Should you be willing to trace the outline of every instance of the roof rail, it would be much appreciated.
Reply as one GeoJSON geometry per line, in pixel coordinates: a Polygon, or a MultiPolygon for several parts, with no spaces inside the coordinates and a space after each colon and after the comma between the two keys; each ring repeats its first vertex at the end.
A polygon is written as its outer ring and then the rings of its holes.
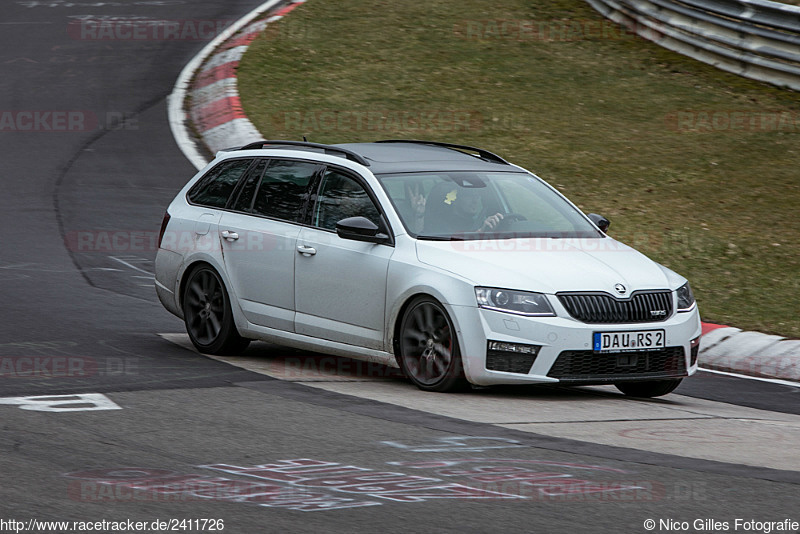
{"type": "Polygon", "coordinates": [[[330,145],[316,143],[304,141],[274,140],[264,140],[242,146],[237,150],[247,150],[267,148],[280,147],[316,148],[322,150],[324,154],[330,153],[341,156],[347,159],[358,163],[365,166],[370,166],[369,162],[362,156],[350,150],[330,145]]]}
{"type": "Polygon", "coordinates": [[[467,152],[469,151],[477,153],[477,157],[495,163],[510,165],[508,161],[497,155],[489,151],[475,147],[464,145],[441,142],[409,139],[405,140],[401,139],[390,139],[375,141],[377,143],[412,143],[443,147],[457,150],[463,152],[467,152]]]}

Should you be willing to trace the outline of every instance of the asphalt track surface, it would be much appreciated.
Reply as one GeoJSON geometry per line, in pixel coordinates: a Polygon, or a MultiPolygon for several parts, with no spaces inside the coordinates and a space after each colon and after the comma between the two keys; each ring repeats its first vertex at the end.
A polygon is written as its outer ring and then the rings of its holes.
{"type": "MultiPolygon", "coordinates": [[[[702,460],[544,436],[462,420],[281,381],[209,359],[164,340],[158,333],[183,331],[183,325],[156,302],[151,277],[155,248],[136,239],[157,232],[166,205],[194,171],[174,142],[167,122],[166,99],[180,70],[207,41],[200,39],[91,39],[75,31],[75,21],[101,17],[180,21],[232,21],[258,5],[251,1],[4,1],[0,28],[0,87],[4,125],[0,130],[1,169],[5,195],[2,211],[0,370],[0,475],[0,520],[137,521],[222,519],[225,532],[644,532],[644,521],[659,520],[688,521],[697,532],[696,519],[714,519],[734,525],[735,519],[765,521],[798,520],[800,473],[793,471],[702,460]],[[26,410],[20,397],[104,393],[119,409],[67,412],[26,410]],[[299,458],[325,463],[335,477],[308,474],[318,467],[288,463],[299,458]],[[272,464],[248,475],[220,464],[242,467],[272,464]],[[71,117],[76,130],[61,131],[58,117],[71,117]],[[98,237],[91,243],[76,240],[87,232],[98,237]],[[569,491],[578,486],[598,491],[569,491]]],[[[783,413],[800,414],[797,388],[709,375],[686,380],[676,393],[783,413]]],[[[514,389],[514,395],[582,398],[592,393],[514,389]]],[[[177,530],[202,532],[197,523],[177,530]]],[[[255,345],[250,352],[281,350],[255,345]]],[[[14,531],[1,521],[0,531],[14,531]]]]}

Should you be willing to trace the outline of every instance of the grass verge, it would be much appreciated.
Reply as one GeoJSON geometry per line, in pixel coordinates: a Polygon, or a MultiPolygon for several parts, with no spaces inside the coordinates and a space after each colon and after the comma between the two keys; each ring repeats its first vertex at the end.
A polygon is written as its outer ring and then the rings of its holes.
{"type": "Polygon", "coordinates": [[[625,32],[607,21],[580,0],[511,0],[488,9],[483,0],[437,0],[429,2],[372,1],[368,7],[358,0],[310,0],[253,42],[239,68],[239,87],[246,113],[265,136],[331,143],[397,138],[424,138],[483,146],[539,174],[588,212],[602,213],[612,221],[611,234],[690,279],[704,320],[800,338],[800,179],[800,100],[797,93],[743,79],[670,52],[625,32]]]}

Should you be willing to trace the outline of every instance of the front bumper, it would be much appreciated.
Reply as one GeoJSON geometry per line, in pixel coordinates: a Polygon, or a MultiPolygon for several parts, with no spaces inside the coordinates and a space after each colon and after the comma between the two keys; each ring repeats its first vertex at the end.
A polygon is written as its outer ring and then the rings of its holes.
{"type": "Polygon", "coordinates": [[[697,343],[692,344],[701,334],[700,318],[696,306],[691,312],[675,313],[665,321],[633,324],[596,324],[584,323],[570,317],[528,317],[467,306],[452,306],[450,310],[458,331],[466,376],[472,384],[482,385],[536,383],[563,384],[611,384],[619,382],[653,380],[686,377],[697,371],[697,343]],[[594,353],[592,340],[593,332],[623,332],[663,328],[666,336],[666,349],[657,351],[644,351],[623,353],[594,353]],[[487,344],[488,340],[541,346],[535,358],[509,358],[510,366],[492,354],[487,367],[487,344]]]}

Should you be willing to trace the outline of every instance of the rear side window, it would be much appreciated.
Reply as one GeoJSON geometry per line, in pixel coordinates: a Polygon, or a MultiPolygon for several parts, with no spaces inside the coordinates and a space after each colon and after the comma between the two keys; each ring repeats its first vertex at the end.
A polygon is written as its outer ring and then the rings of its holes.
{"type": "Polygon", "coordinates": [[[242,185],[238,196],[231,206],[234,211],[252,213],[252,207],[256,190],[260,183],[263,173],[266,168],[268,163],[268,159],[259,159],[249,172],[242,185]]]}
{"type": "Polygon", "coordinates": [[[224,162],[209,171],[188,193],[187,197],[192,203],[210,207],[221,208],[225,207],[231,194],[239,180],[250,165],[253,159],[238,159],[224,162]]]}
{"type": "Polygon", "coordinates": [[[264,174],[255,196],[251,211],[252,213],[293,222],[300,222],[303,215],[303,209],[307,198],[309,186],[320,165],[307,162],[283,160],[272,160],[264,174]]]}

